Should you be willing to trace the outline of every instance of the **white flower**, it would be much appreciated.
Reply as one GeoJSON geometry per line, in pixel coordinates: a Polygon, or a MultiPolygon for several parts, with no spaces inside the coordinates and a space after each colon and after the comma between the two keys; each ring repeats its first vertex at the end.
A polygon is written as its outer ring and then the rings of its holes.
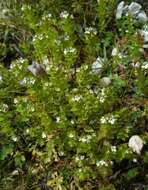
{"type": "Polygon", "coordinates": [[[143,11],[141,11],[137,16],[138,20],[143,23],[147,22],[148,18],[145,12],[143,11]]]}
{"type": "Polygon", "coordinates": [[[17,137],[12,137],[12,139],[15,143],[17,141],[17,137]]]}
{"type": "Polygon", "coordinates": [[[53,14],[49,13],[48,14],[43,16],[42,19],[42,20],[46,21],[44,20],[49,19],[53,16],[51,15],[53,14]]]}
{"type": "Polygon", "coordinates": [[[92,68],[92,72],[96,74],[100,72],[102,68],[102,64],[103,62],[102,58],[98,57],[94,63],[93,61],[92,68]]]}
{"type": "Polygon", "coordinates": [[[2,104],[0,108],[0,111],[5,112],[8,110],[8,105],[6,104],[2,104]]]}
{"type": "Polygon", "coordinates": [[[30,106],[29,109],[30,112],[34,112],[35,110],[36,109],[32,106],[30,106]]]}
{"type": "Polygon", "coordinates": [[[81,155],[80,158],[80,160],[84,160],[85,156],[83,155],[81,155]]]}
{"type": "Polygon", "coordinates": [[[105,88],[102,88],[101,92],[99,96],[99,101],[102,103],[104,103],[107,96],[105,92],[105,88]]]}
{"type": "Polygon", "coordinates": [[[139,12],[142,7],[139,3],[133,2],[129,5],[128,10],[128,12],[132,15],[136,15],[138,12],[139,14],[139,12]]]}
{"type": "Polygon", "coordinates": [[[92,34],[96,35],[97,33],[97,32],[96,28],[90,27],[86,27],[85,30],[85,34],[92,34]]]}
{"type": "Polygon", "coordinates": [[[67,35],[65,35],[64,38],[65,41],[67,41],[71,38],[67,35]]]}
{"type": "Polygon", "coordinates": [[[35,83],[35,79],[34,78],[30,78],[28,81],[29,84],[31,85],[35,83]]]}
{"type": "Polygon", "coordinates": [[[62,18],[66,18],[65,19],[69,16],[69,13],[66,11],[64,11],[60,13],[60,17],[62,18]]]}
{"type": "Polygon", "coordinates": [[[85,158],[85,156],[83,155],[79,155],[81,156],[76,156],[75,158],[76,162],[81,161],[79,160],[84,160],[85,158]]]}
{"type": "Polygon", "coordinates": [[[79,102],[82,98],[82,96],[80,95],[76,95],[72,98],[72,102],[73,101],[79,102]]]}
{"type": "Polygon", "coordinates": [[[107,121],[105,117],[103,116],[100,120],[101,124],[105,124],[107,121]]]}
{"type": "Polygon", "coordinates": [[[68,136],[69,138],[73,138],[74,136],[73,132],[72,134],[71,132],[68,136]]]}
{"type": "Polygon", "coordinates": [[[92,136],[91,135],[87,135],[87,136],[80,137],[79,140],[81,142],[85,143],[89,143],[92,138],[92,136]]]}
{"type": "Polygon", "coordinates": [[[137,135],[133,135],[135,136],[132,136],[129,140],[128,146],[134,151],[132,152],[137,152],[135,153],[140,154],[144,144],[142,139],[137,135]]]}
{"type": "Polygon", "coordinates": [[[74,124],[74,120],[71,120],[71,124],[73,125],[74,124]]]}
{"type": "Polygon", "coordinates": [[[24,80],[19,81],[19,84],[22,86],[26,84],[27,82],[27,78],[22,79],[24,80]]]}
{"type": "Polygon", "coordinates": [[[115,153],[117,150],[116,146],[111,146],[111,151],[115,153]]]}
{"type": "Polygon", "coordinates": [[[144,62],[142,66],[141,65],[142,69],[148,69],[148,62],[144,62]]]}
{"type": "Polygon", "coordinates": [[[113,48],[111,55],[114,56],[116,56],[118,54],[118,50],[115,46],[115,48],[113,48]]]}
{"type": "Polygon", "coordinates": [[[111,116],[108,120],[109,123],[113,125],[115,123],[116,119],[114,116],[111,116]]]}
{"type": "Polygon", "coordinates": [[[44,56],[43,61],[43,65],[47,66],[48,64],[49,66],[49,60],[47,56],[44,56]]]}
{"type": "Polygon", "coordinates": [[[60,117],[57,117],[56,120],[57,123],[61,122],[60,121],[60,117]]]}
{"type": "Polygon", "coordinates": [[[97,167],[102,166],[108,166],[107,162],[103,160],[98,161],[96,163],[97,167]]]}
{"type": "Polygon", "coordinates": [[[82,137],[78,140],[84,143],[87,142],[87,138],[86,137],[82,137]]]}
{"type": "Polygon", "coordinates": [[[115,116],[111,115],[113,116],[109,116],[103,117],[105,116],[101,117],[100,121],[101,123],[102,124],[108,123],[112,125],[114,124],[116,120],[115,116]]]}
{"type": "Polygon", "coordinates": [[[139,62],[134,63],[133,61],[131,64],[134,68],[139,68],[140,66],[139,62]]]}
{"type": "Polygon", "coordinates": [[[124,6],[125,2],[123,1],[122,1],[118,4],[116,14],[116,19],[120,19],[122,16],[124,10],[124,6]]]}
{"type": "Polygon", "coordinates": [[[44,131],[43,133],[42,131],[42,137],[44,140],[47,136],[44,131]]]}
{"type": "Polygon", "coordinates": [[[26,133],[28,134],[29,133],[29,129],[26,129],[26,133]]]}
{"type": "Polygon", "coordinates": [[[102,103],[104,103],[105,102],[105,98],[103,97],[99,97],[99,101],[102,103]]]}
{"type": "Polygon", "coordinates": [[[26,60],[22,58],[21,58],[17,60],[17,62],[24,63],[26,60]]]}
{"type": "Polygon", "coordinates": [[[14,104],[17,104],[18,103],[18,99],[16,98],[14,98],[14,104]]]}
{"type": "Polygon", "coordinates": [[[137,163],[137,159],[135,157],[133,160],[134,163],[137,163]]]}
{"type": "Polygon", "coordinates": [[[50,13],[48,13],[47,17],[50,18],[52,17],[52,14],[50,13]]]}
{"type": "Polygon", "coordinates": [[[64,54],[67,55],[69,53],[76,53],[76,49],[71,47],[69,48],[65,48],[64,50],[64,54]]]}

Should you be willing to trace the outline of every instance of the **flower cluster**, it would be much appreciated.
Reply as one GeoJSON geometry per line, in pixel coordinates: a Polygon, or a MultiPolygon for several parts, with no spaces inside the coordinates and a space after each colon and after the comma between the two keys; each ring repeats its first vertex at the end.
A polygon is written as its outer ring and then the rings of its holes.
{"type": "Polygon", "coordinates": [[[82,95],[74,95],[76,96],[72,97],[72,101],[77,102],[78,102],[83,98],[82,95]]]}
{"type": "Polygon", "coordinates": [[[148,61],[144,62],[142,66],[141,65],[142,69],[148,69],[148,61]]]}
{"type": "Polygon", "coordinates": [[[7,112],[9,107],[8,106],[7,104],[3,103],[1,104],[0,105],[0,112],[7,112]]]}
{"type": "Polygon", "coordinates": [[[34,85],[36,80],[35,78],[31,77],[24,77],[23,79],[19,81],[20,86],[30,85],[34,85]]]}
{"type": "Polygon", "coordinates": [[[76,162],[81,161],[85,159],[85,156],[83,155],[78,155],[80,156],[76,156],[75,159],[76,162]]]}
{"type": "Polygon", "coordinates": [[[96,166],[98,167],[102,166],[106,166],[107,168],[108,164],[107,162],[103,160],[100,160],[96,162],[96,166]]]}
{"type": "Polygon", "coordinates": [[[91,141],[92,137],[94,137],[94,135],[85,135],[87,136],[83,136],[79,138],[79,142],[88,143],[91,141]]]}
{"type": "Polygon", "coordinates": [[[70,14],[66,11],[64,11],[60,13],[60,18],[62,18],[67,19],[69,15],[70,14]]]}
{"type": "Polygon", "coordinates": [[[51,18],[52,16],[52,14],[51,13],[47,13],[49,14],[43,15],[42,20],[47,20],[51,18]]]}
{"type": "Polygon", "coordinates": [[[92,27],[86,27],[85,30],[85,34],[90,34],[97,35],[97,31],[96,28],[92,27]]]}
{"type": "Polygon", "coordinates": [[[114,154],[117,150],[116,146],[111,146],[111,150],[114,154]]]}
{"type": "Polygon", "coordinates": [[[107,97],[106,93],[106,89],[104,87],[102,90],[101,88],[101,93],[99,95],[99,99],[100,103],[104,103],[107,97]]]}
{"type": "Polygon", "coordinates": [[[114,125],[116,121],[116,119],[114,115],[109,115],[111,116],[105,116],[101,117],[100,122],[102,123],[100,124],[105,124],[110,123],[108,124],[114,125]]]}
{"type": "Polygon", "coordinates": [[[65,48],[64,51],[64,55],[66,55],[70,53],[76,54],[76,49],[71,47],[69,48],[65,48]]]}

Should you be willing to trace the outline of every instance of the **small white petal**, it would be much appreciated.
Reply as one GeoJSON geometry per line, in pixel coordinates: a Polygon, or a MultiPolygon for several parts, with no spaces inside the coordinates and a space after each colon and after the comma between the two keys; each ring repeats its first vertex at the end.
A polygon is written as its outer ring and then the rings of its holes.
{"type": "Polygon", "coordinates": [[[65,19],[69,16],[69,13],[66,11],[64,11],[60,13],[60,17],[62,18],[66,18],[65,19]]]}
{"type": "Polygon", "coordinates": [[[12,137],[12,139],[15,143],[17,141],[17,137],[12,137]]]}
{"type": "Polygon", "coordinates": [[[47,136],[44,131],[43,133],[42,131],[42,138],[46,138],[47,136]]]}

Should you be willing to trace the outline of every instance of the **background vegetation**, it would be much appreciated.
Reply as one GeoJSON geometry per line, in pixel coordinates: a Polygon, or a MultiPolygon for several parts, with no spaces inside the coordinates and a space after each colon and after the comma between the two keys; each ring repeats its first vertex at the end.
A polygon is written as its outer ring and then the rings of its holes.
{"type": "Polygon", "coordinates": [[[142,19],[138,15],[140,11],[146,9],[146,2],[137,13],[128,11],[132,1],[125,1],[126,7],[123,11],[121,18],[117,18],[117,12],[120,1],[112,0],[71,0],[67,1],[61,0],[36,0],[32,1],[26,0],[19,1],[15,0],[5,1],[0,3],[0,127],[0,190],[7,190],[92,190],[148,190],[148,183],[148,163],[148,131],[147,127],[148,119],[148,51],[148,26],[146,16],[142,19]],[[139,155],[128,146],[129,139],[134,135],[139,135],[145,145],[139,155]]]}

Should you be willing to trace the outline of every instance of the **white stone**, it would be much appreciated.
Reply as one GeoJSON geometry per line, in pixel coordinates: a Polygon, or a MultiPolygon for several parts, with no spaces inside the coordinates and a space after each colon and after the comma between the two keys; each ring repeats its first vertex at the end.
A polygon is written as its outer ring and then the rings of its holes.
{"type": "Polygon", "coordinates": [[[134,151],[132,152],[136,152],[137,154],[141,154],[141,150],[142,150],[144,144],[142,139],[137,135],[133,135],[135,136],[132,136],[129,140],[128,146],[134,151]]]}
{"type": "Polygon", "coordinates": [[[11,174],[13,175],[11,176],[15,176],[19,175],[19,171],[18,170],[14,170],[11,174]]]}
{"type": "Polygon", "coordinates": [[[118,4],[116,14],[116,19],[120,19],[122,16],[123,11],[124,9],[124,5],[125,3],[126,2],[122,1],[118,4]]]}
{"type": "Polygon", "coordinates": [[[103,86],[107,86],[111,84],[111,79],[108,77],[104,77],[100,80],[100,84],[103,86]]]}
{"type": "Polygon", "coordinates": [[[113,48],[111,55],[114,56],[116,56],[118,53],[118,49],[117,48],[113,48]]]}
{"type": "Polygon", "coordinates": [[[128,10],[128,11],[131,15],[135,15],[138,14],[140,10],[142,7],[139,3],[133,2],[129,5],[128,10]]]}
{"type": "Polygon", "coordinates": [[[140,32],[140,33],[142,36],[144,40],[144,43],[147,43],[148,41],[148,26],[146,25],[140,32]]]}
{"type": "Polygon", "coordinates": [[[44,69],[43,65],[37,63],[33,63],[33,64],[28,66],[28,70],[35,76],[38,76],[44,73],[45,70],[44,69]]]}
{"type": "Polygon", "coordinates": [[[94,63],[93,61],[92,68],[92,72],[96,74],[100,72],[102,68],[102,64],[103,62],[102,58],[98,57],[94,63]]]}
{"type": "Polygon", "coordinates": [[[3,81],[3,79],[1,75],[0,76],[0,83],[4,82],[3,81]]]}
{"type": "Polygon", "coordinates": [[[148,44],[144,44],[142,47],[145,49],[148,49],[148,44]]]}
{"type": "Polygon", "coordinates": [[[138,15],[137,17],[139,21],[143,23],[147,22],[148,18],[145,12],[143,11],[141,11],[138,15]]]}

